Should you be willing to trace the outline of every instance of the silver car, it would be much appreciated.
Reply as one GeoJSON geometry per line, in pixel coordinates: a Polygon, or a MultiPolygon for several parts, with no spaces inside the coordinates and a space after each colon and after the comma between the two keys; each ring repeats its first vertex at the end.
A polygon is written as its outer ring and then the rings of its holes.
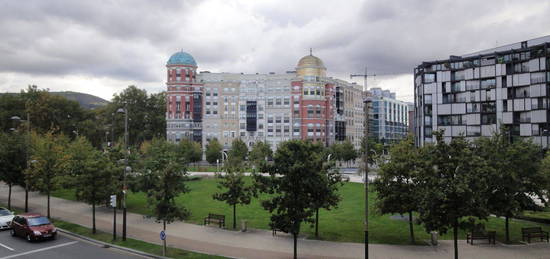
{"type": "Polygon", "coordinates": [[[0,230],[9,229],[11,224],[10,224],[14,217],[14,213],[11,211],[5,208],[0,207],[0,230]]]}

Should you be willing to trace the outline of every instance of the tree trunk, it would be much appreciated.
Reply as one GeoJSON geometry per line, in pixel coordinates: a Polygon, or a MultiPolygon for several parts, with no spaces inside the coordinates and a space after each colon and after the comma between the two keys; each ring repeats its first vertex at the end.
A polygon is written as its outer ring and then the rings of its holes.
{"type": "Polygon", "coordinates": [[[409,223],[410,237],[411,243],[414,244],[415,242],[414,232],[413,227],[413,218],[412,211],[409,211],[409,223]]]}
{"type": "Polygon", "coordinates": [[[293,253],[294,255],[294,257],[292,258],[297,259],[297,234],[295,233],[293,233],[294,247],[293,253]]]}
{"type": "Polygon", "coordinates": [[[11,210],[11,200],[12,188],[12,184],[8,184],[9,189],[8,200],[8,210],[11,210]]]}
{"type": "Polygon", "coordinates": [[[48,219],[52,218],[50,216],[50,191],[48,188],[47,195],[47,215],[48,219]]]}
{"type": "Polygon", "coordinates": [[[458,219],[455,219],[455,221],[453,225],[454,247],[454,258],[457,259],[458,259],[458,219]]]}
{"type": "Polygon", "coordinates": [[[92,232],[94,234],[96,234],[96,210],[95,201],[96,200],[92,201],[92,219],[93,223],[92,232]]]}
{"type": "Polygon", "coordinates": [[[315,237],[319,238],[318,237],[318,227],[319,223],[318,225],[319,219],[319,208],[317,208],[316,211],[315,227],[315,237]]]}
{"type": "Polygon", "coordinates": [[[510,243],[509,228],[509,218],[507,215],[505,218],[505,229],[506,243],[510,243]]]}
{"type": "MultiPolygon", "coordinates": [[[[163,256],[166,256],[166,236],[163,241],[163,256]]],[[[163,231],[165,234],[166,230],[166,222],[167,221],[163,220],[163,231]]]]}
{"type": "Polygon", "coordinates": [[[236,204],[233,204],[233,229],[236,229],[236,204]]]}

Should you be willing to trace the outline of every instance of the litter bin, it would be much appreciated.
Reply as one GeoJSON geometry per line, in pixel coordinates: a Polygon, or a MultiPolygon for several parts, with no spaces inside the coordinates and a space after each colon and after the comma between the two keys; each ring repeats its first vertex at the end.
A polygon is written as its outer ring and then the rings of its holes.
{"type": "Polygon", "coordinates": [[[241,230],[242,232],[246,232],[247,230],[247,220],[241,220],[241,230]]]}
{"type": "Polygon", "coordinates": [[[430,232],[431,236],[431,245],[436,246],[438,245],[438,232],[436,231],[432,231],[430,232]]]}

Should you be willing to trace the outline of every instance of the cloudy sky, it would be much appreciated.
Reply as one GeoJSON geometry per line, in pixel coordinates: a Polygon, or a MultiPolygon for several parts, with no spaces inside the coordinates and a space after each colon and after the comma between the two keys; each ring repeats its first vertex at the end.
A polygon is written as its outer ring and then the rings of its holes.
{"type": "MultiPolygon", "coordinates": [[[[259,73],[274,72],[281,73],[294,69],[299,58],[308,54],[309,48],[326,63],[329,75],[349,81],[349,73],[363,73],[366,66],[379,76],[368,80],[369,87],[377,86],[397,92],[398,99],[412,100],[412,70],[423,61],[446,58],[450,55],[460,55],[550,34],[550,1],[530,0],[507,1],[405,0],[336,0],[264,0],[234,1],[230,0],[184,1],[160,0],[152,1],[80,1],[64,0],[34,1],[0,0],[0,92],[17,92],[31,83],[55,91],[69,90],[89,93],[108,99],[128,85],[134,84],[151,92],[164,90],[165,64],[171,53],[183,50],[193,55],[201,71],[259,73]]],[[[362,84],[362,79],[353,79],[362,84]]]]}

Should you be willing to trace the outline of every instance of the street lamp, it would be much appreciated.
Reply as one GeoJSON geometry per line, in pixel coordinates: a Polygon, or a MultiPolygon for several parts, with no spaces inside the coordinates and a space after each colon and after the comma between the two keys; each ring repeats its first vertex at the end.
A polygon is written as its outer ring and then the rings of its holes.
{"type": "MultiPolygon", "coordinates": [[[[30,140],[30,132],[31,126],[30,113],[27,113],[27,136],[27,148],[25,154],[27,162],[27,168],[29,168],[29,160],[30,140]]],[[[25,176],[25,212],[28,212],[28,196],[29,190],[28,185],[29,185],[28,181],[28,177],[25,176]]],[[[12,116],[10,120],[22,122],[23,120],[18,116],[12,116]]]]}
{"type": "MultiPolygon", "coordinates": [[[[364,258],[368,259],[369,257],[368,249],[369,249],[368,245],[369,241],[368,238],[369,234],[368,227],[368,197],[369,191],[368,186],[369,182],[368,175],[369,168],[368,161],[368,153],[369,148],[368,141],[364,141],[364,149],[365,151],[363,155],[364,171],[364,175],[365,175],[364,179],[365,195],[365,210],[364,233],[364,254],[365,252],[364,258]]],[[[368,137],[369,119],[370,106],[371,102],[370,98],[367,98],[364,103],[365,115],[364,137],[366,138],[368,137]]]]}
{"type": "Polygon", "coordinates": [[[123,207],[123,219],[122,240],[126,242],[126,222],[127,224],[126,216],[127,212],[126,211],[126,174],[128,170],[129,166],[128,165],[128,116],[127,103],[125,103],[124,108],[119,108],[116,113],[124,113],[125,117],[125,131],[124,142],[125,166],[126,166],[123,175],[123,199],[122,203],[123,207]]]}

